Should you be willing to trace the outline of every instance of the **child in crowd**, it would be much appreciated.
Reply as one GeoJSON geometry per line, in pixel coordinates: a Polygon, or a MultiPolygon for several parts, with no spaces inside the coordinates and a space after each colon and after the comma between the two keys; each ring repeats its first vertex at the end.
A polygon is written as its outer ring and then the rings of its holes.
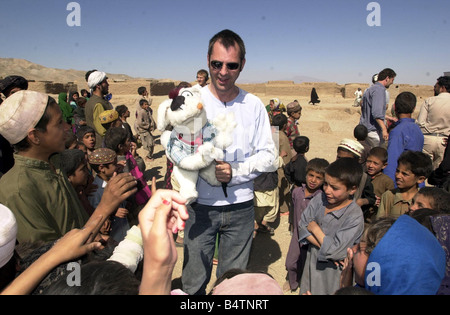
{"type": "Polygon", "coordinates": [[[310,292],[314,295],[327,295],[332,294],[339,288],[341,272],[338,262],[345,259],[347,254],[347,249],[358,243],[364,231],[364,219],[361,209],[352,199],[360,183],[363,172],[362,167],[354,158],[341,158],[328,166],[325,172],[325,178],[323,188],[325,194],[319,194],[311,200],[307,208],[303,211],[299,226],[299,243],[304,244],[309,244],[306,260],[300,285],[300,294],[310,292]]]}
{"type": "Polygon", "coordinates": [[[69,130],[67,133],[67,135],[65,143],[65,148],[68,149],[72,149],[76,148],[78,141],[78,140],[76,136],[72,131],[73,130],[69,130]]]}
{"type": "Polygon", "coordinates": [[[396,219],[387,217],[378,219],[366,229],[360,243],[348,249],[342,274],[342,287],[352,287],[354,283],[377,295],[436,295],[445,276],[445,253],[437,238],[425,227],[408,215],[403,215],[396,219]]]}
{"type": "Polygon", "coordinates": [[[116,111],[118,112],[119,116],[119,118],[122,122],[122,126],[127,132],[131,142],[136,143],[137,143],[136,138],[133,133],[131,127],[128,123],[127,120],[130,116],[130,112],[127,106],[125,105],[120,105],[116,107],[116,111]]]}
{"type": "Polygon", "coordinates": [[[377,218],[388,216],[389,217],[397,218],[408,211],[414,197],[419,190],[419,185],[423,183],[432,171],[432,163],[430,157],[423,153],[416,151],[407,151],[402,153],[398,161],[396,173],[396,180],[397,188],[386,192],[382,195],[380,204],[377,215],[377,218]]]}
{"type": "Polygon", "coordinates": [[[287,122],[287,117],[283,114],[279,114],[273,117],[272,126],[273,132],[277,134],[278,136],[275,135],[275,141],[278,141],[279,155],[282,160],[281,166],[278,170],[278,186],[280,194],[280,199],[279,203],[280,213],[284,213],[289,212],[292,207],[292,198],[291,194],[290,185],[286,177],[284,171],[284,166],[288,164],[292,158],[292,152],[290,148],[289,140],[286,134],[287,122]]]}
{"type": "Polygon", "coordinates": [[[80,150],[76,149],[70,149],[64,151],[61,155],[62,167],[68,178],[70,182],[74,188],[84,208],[90,217],[92,215],[95,209],[90,203],[83,191],[87,185],[90,175],[87,166],[87,161],[84,152],[80,150]]]}
{"type": "Polygon", "coordinates": [[[99,115],[99,120],[100,118],[101,123],[105,130],[112,128],[118,127],[122,127],[122,121],[119,117],[119,113],[115,110],[106,110],[99,115]]]}
{"type": "Polygon", "coordinates": [[[147,203],[151,196],[152,192],[147,183],[144,177],[144,173],[146,166],[144,160],[136,153],[136,144],[131,142],[128,134],[126,130],[120,127],[107,129],[104,140],[106,148],[113,150],[117,155],[118,162],[124,163],[123,172],[130,173],[135,177],[138,182],[138,192],[130,200],[132,205],[128,207],[131,211],[129,217],[130,224],[135,225],[138,219],[137,215],[140,209],[147,203]]]}
{"type": "Polygon", "coordinates": [[[363,166],[363,169],[365,169],[365,163],[369,154],[370,148],[371,150],[370,144],[366,141],[368,134],[368,128],[363,125],[360,124],[355,127],[354,132],[354,136],[359,143],[364,147],[364,149],[361,155],[360,162],[363,166]]]}
{"type": "Polygon", "coordinates": [[[375,147],[370,150],[366,163],[367,174],[371,177],[375,195],[376,197],[376,201],[374,206],[369,208],[369,210],[365,214],[365,218],[367,221],[371,221],[378,211],[378,207],[380,203],[381,197],[386,191],[394,189],[394,182],[390,177],[383,173],[383,171],[387,165],[388,155],[386,149],[381,147],[375,147]]]}
{"type": "Polygon", "coordinates": [[[153,161],[154,142],[154,138],[152,133],[156,128],[156,124],[152,116],[150,109],[150,105],[148,101],[144,99],[139,101],[140,107],[136,112],[135,129],[139,136],[142,142],[143,148],[148,151],[146,158],[147,161],[153,161]]]}
{"type": "Polygon", "coordinates": [[[411,206],[409,208],[409,212],[413,212],[419,209],[431,209],[443,213],[450,214],[450,193],[440,188],[436,187],[422,187],[416,194],[413,198],[411,206]]]}
{"type": "Polygon", "coordinates": [[[291,148],[292,153],[295,154],[293,143],[294,139],[299,136],[300,136],[300,133],[297,126],[302,112],[302,108],[298,101],[295,100],[287,105],[288,123],[286,129],[286,135],[288,136],[291,148]]]}
{"type": "MultiPolygon", "coordinates": [[[[376,199],[373,186],[371,180],[370,176],[367,175],[364,171],[357,190],[353,197],[355,201],[362,209],[364,213],[371,207],[376,204],[376,199]]],[[[355,159],[359,163],[361,159],[361,155],[363,154],[364,148],[360,143],[352,139],[343,139],[338,146],[337,153],[337,159],[344,158],[351,158],[355,159]]]]}
{"type": "MultiPolygon", "coordinates": [[[[254,180],[254,197],[255,217],[254,238],[258,232],[267,233],[274,236],[274,228],[270,226],[270,223],[274,223],[279,213],[280,205],[279,177],[278,171],[270,172],[263,173],[254,180]]],[[[285,127],[287,120],[284,115],[278,115],[272,118],[272,137],[274,142],[278,144],[279,140],[280,129],[285,127]]],[[[280,148],[278,162],[278,166],[280,169],[283,165],[283,157],[288,155],[284,150],[280,148]]],[[[290,147],[287,148],[290,152],[290,147]]]]}
{"type": "Polygon", "coordinates": [[[81,126],[78,130],[76,134],[79,142],[81,142],[85,145],[87,150],[87,154],[89,155],[95,150],[96,142],[96,138],[95,131],[92,127],[86,126],[81,126]]]}
{"type": "Polygon", "coordinates": [[[306,169],[307,161],[305,155],[309,150],[309,146],[310,142],[309,138],[304,136],[300,136],[295,138],[293,142],[293,147],[296,153],[296,154],[284,168],[285,175],[289,182],[296,187],[301,187],[304,182],[305,184],[306,173],[306,169]]]}
{"type": "MultiPolygon", "coordinates": [[[[118,166],[117,161],[117,155],[113,150],[105,148],[101,148],[94,151],[89,157],[89,163],[97,174],[94,180],[94,184],[99,188],[91,195],[88,198],[92,206],[96,208],[100,202],[103,194],[104,189],[113,176],[121,171],[118,166]]],[[[124,201],[119,207],[111,220],[111,232],[110,236],[117,242],[121,242],[125,237],[126,233],[129,229],[129,224],[127,219],[128,211],[126,208],[126,202],[124,201]]]]}
{"type": "Polygon", "coordinates": [[[398,120],[393,126],[389,134],[388,151],[388,164],[384,171],[384,173],[390,177],[395,183],[396,179],[397,160],[404,151],[423,151],[424,137],[420,128],[412,117],[412,113],[415,111],[417,101],[415,95],[409,92],[403,92],[396,97],[395,104],[395,114],[398,120]]]}
{"type": "Polygon", "coordinates": [[[82,126],[86,126],[85,107],[87,102],[87,98],[81,97],[77,100],[77,107],[74,109],[73,114],[73,121],[75,128],[75,132],[82,126]]]}
{"type": "Polygon", "coordinates": [[[299,224],[303,212],[307,207],[310,201],[317,195],[322,193],[322,187],[325,175],[325,171],[329,164],[327,160],[316,158],[308,162],[306,169],[306,183],[294,189],[292,193],[293,207],[293,225],[294,229],[286,259],[285,265],[288,272],[287,276],[288,280],[283,289],[287,291],[288,287],[292,292],[297,289],[302,275],[308,249],[308,245],[300,245],[298,238],[298,222],[299,224]]]}

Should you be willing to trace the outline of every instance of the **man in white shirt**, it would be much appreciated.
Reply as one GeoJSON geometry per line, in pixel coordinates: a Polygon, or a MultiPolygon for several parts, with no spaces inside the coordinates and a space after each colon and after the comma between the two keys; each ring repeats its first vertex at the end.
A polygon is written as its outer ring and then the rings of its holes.
{"type": "Polygon", "coordinates": [[[423,152],[430,156],[433,162],[433,168],[436,169],[443,160],[445,148],[444,139],[449,137],[450,131],[450,76],[443,76],[438,79],[434,88],[435,90],[435,96],[427,99],[422,106],[417,121],[424,135],[424,139],[425,139],[423,152]]]}
{"type": "Polygon", "coordinates": [[[225,195],[223,187],[213,187],[199,177],[197,185],[199,195],[197,202],[188,207],[189,219],[186,224],[184,242],[184,259],[182,280],[183,284],[183,291],[189,294],[205,294],[205,290],[211,276],[216,237],[219,233],[219,254],[217,272],[217,278],[232,268],[247,269],[254,229],[253,180],[262,173],[276,171],[277,150],[272,139],[269,119],[264,105],[259,98],[240,89],[235,83],[245,65],[245,46],[241,38],[231,30],[223,30],[211,39],[208,52],[208,62],[211,78],[211,84],[201,90],[203,103],[209,120],[214,119],[217,115],[230,112],[234,113],[237,125],[233,134],[233,144],[226,149],[224,161],[217,161],[216,174],[218,181],[227,185],[225,195]]]}

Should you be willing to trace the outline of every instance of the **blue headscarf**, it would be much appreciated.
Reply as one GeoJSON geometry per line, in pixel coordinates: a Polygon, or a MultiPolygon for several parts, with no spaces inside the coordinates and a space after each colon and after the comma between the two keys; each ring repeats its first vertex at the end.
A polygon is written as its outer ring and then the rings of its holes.
{"type": "Polygon", "coordinates": [[[396,221],[379,242],[371,254],[368,261],[365,274],[365,288],[370,291],[378,295],[434,295],[436,294],[445,275],[446,257],[444,251],[435,236],[426,228],[408,215],[402,215],[396,221]]]}

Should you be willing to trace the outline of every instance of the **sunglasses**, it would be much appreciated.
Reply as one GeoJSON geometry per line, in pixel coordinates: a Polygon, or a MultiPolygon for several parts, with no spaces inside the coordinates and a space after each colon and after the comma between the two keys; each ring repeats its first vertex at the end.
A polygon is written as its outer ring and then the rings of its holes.
{"type": "MultiPolygon", "coordinates": [[[[216,61],[211,61],[210,64],[212,68],[216,70],[220,70],[223,68],[224,62],[216,61]]],[[[226,63],[226,65],[227,69],[232,71],[236,70],[240,68],[240,64],[238,63],[226,63]]]]}

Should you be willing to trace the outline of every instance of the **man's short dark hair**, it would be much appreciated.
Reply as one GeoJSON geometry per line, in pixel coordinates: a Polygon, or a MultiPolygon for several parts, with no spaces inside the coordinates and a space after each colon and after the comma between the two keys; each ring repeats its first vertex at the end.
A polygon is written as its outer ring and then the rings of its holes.
{"type": "Polygon", "coordinates": [[[401,114],[412,114],[416,108],[417,100],[416,96],[413,93],[409,92],[401,92],[397,97],[395,101],[395,109],[396,113],[401,114]]]}
{"type": "Polygon", "coordinates": [[[242,39],[239,35],[232,31],[227,29],[224,30],[218,33],[210,40],[209,44],[208,53],[208,57],[211,57],[213,48],[216,42],[219,42],[227,49],[234,46],[236,44],[239,46],[240,50],[240,57],[241,63],[245,58],[246,54],[246,50],[245,45],[242,39]]]}
{"type": "Polygon", "coordinates": [[[408,165],[412,173],[417,176],[423,176],[427,178],[432,174],[433,168],[432,162],[430,157],[424,153],[420,151],[404,151],[400,156],[398,160],[398,164],[408,165]]]}
{"type": "Polygon", "coordinates": [[[391,78],[395,78],[397,75],[394,70],[390,69],[391,68],[386,68],[379,73],[378,77],[378,81],[382,81],[386,79],[387,77],[391,78]]]}
{"type": "Polygon", "coordinates": [[[437,79],[437,84],[440,86],[445,88],[447,92],[450,92],[450,76],[442,76],[437,79]]]}
{"type": "Polygon", "coordinates": [[[327,167],[326,172],[329,176],[336,178],[344,184],[348,188],[346,189],[351,189],[356,186],[357,187],[359,186],[363,173],[363,169],[356,159],[350,158],[342,158],[338,159],[327,167]]]}

